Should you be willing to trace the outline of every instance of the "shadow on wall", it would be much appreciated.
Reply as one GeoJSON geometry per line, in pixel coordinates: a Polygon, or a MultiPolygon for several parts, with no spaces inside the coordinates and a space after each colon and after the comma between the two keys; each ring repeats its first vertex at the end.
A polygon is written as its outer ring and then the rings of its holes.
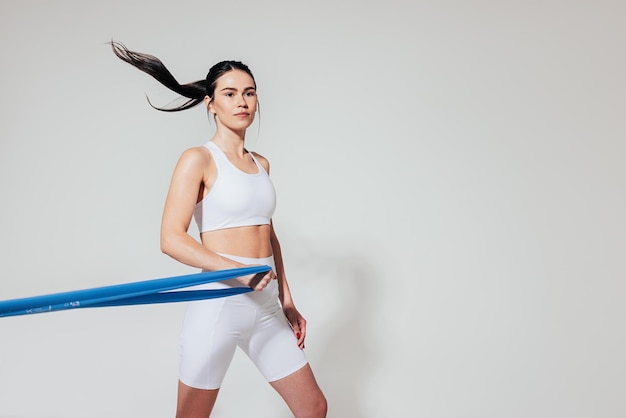
{"type": "Polygon", "coordinates": [[[310,251],[305,258],[297,257],[287,276],[297,278],[295,298],[298,307],[308,321],[307,328],[307,354],[317,379],[328,401],[329,407],[328,418],[356,418],[367,415],[363,412],[364,401],[359,397],[375,365],[375,360],[378,356],[378,347],[375,339],[369,337],[373,316],[377,314],[377,307],[375,295],[375,283],[380,283],[373,268],[364,255],[343,255],[339,252],[329,256],[321,255],[315,251],[310,251]]]}

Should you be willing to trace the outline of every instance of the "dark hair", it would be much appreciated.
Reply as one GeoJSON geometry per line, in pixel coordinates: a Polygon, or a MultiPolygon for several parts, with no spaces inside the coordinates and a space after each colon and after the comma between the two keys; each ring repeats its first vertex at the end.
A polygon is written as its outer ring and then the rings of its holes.
{"type": "Polygon", "coordinates": [[[166,87],[184,97],[189,98],[182,105],[168,108],[161,108],[153,106],[148,99],[149,105],[158,110],[169,112],[179,111],[188,109],[197,105],[203,101],[205,96],[213,97],[217,79],[224,74],[232,70],[239,70],[249,74],[254,83],[254,77],[248,66],[238,61],[229,60],[220,62],[211,67],[205,79],[181,85],[159,59],[151,55],[128,50],[121,42],[111,40],[110,43],[113,51],[117,57],[150,75],[166,87]]]}

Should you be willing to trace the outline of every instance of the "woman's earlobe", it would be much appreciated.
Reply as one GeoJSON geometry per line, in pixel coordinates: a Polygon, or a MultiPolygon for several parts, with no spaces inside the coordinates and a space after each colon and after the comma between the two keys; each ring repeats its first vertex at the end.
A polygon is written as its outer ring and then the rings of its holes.
{"type": "Polygon", "coordinates": [[[210,111],[210,106],[212,102],[212,99],[207,94],[204,98],[204,103],[208,111],[209,109],[210,111]]]}

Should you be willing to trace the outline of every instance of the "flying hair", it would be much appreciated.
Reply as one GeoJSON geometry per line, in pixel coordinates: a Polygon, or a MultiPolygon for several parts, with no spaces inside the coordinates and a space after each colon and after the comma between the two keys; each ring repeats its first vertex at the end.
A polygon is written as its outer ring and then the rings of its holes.
{"type": "Polygon", "coordinates": [[[155,56],[130,50],[121,42],[112,40],[110,44],[115,55],[119,58],[151,76],[167,88],[188,99],[179,106],[171,107],[155,107],[148,98],[148,103],[155,109],[167,112],[173,112],[185,110],[193,107],[204,101],[205,96],[213,97],[215,87],[217,79],[226,72],[233,70],[237,70],[244,71],[254,79],[250,69],[244,64],[238,61],[223,61],[211,67],[205,79],[181,85],[161,61],[155,56]]]}

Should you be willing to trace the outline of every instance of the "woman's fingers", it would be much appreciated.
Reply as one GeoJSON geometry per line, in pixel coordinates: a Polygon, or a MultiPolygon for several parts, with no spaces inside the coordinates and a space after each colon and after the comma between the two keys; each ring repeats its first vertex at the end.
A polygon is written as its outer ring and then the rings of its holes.
{"type": "Polygon", "coordinates": [[[301,350],[305,348],[304,342],[306,335],[306,320],[294,309],[286,309],[285,314],[297,340],[297,344],[301,350]]]}
{"type": "Polygon", "coordinates": [[[297,334],[298,340],[298,346],[302,349],[304,349],[304,342],[306,335],[306,321],[302,316],[298,316],[298,327],[300,331],[298,336],[297,334]]]}
{"type": "Polygon", "coordinates": [[[271,271],[254,274],[251,279],[247,285],[256,291],[261,291],[269,284],[271,280],[276,279],[276,274],[270,270],[271,271]]]}

